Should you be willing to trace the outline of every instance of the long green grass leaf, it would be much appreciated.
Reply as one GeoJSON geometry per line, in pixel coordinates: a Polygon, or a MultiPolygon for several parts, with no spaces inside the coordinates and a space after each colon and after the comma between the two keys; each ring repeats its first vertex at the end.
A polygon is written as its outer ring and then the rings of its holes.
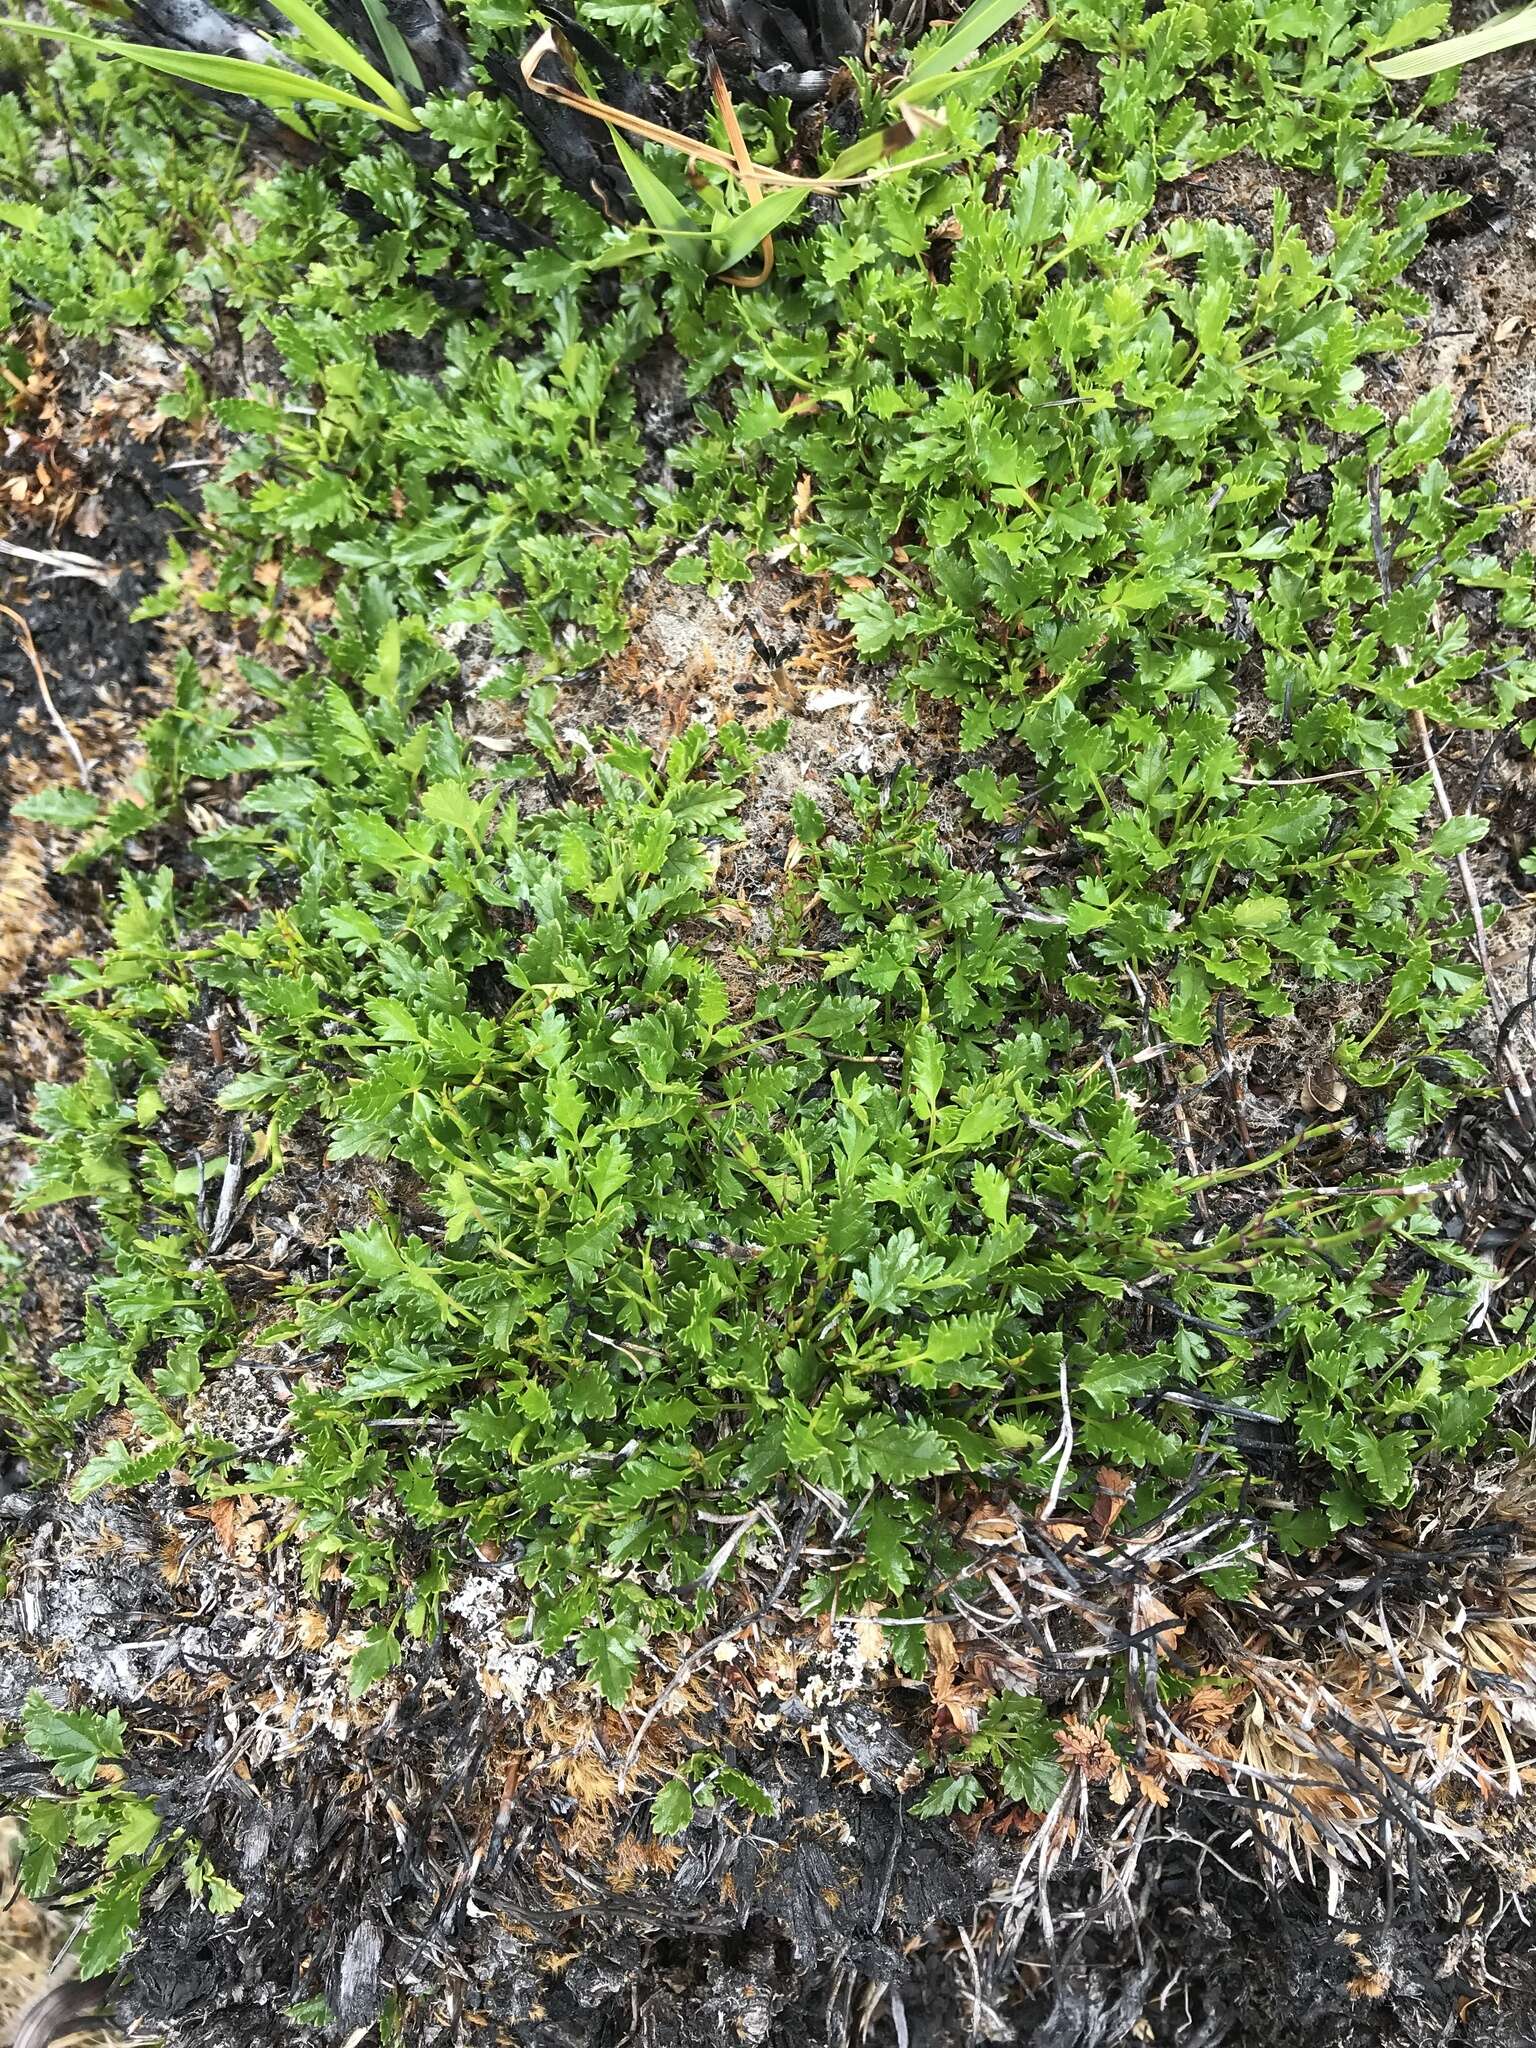
{"type": "Polygon", "coordinates": [[[723,223],[710,246],[710,269],[718,271],[732,269],[758,248],[761,243],[803,207],[810,194],[790,188],[771,193],[723,223]]]}
{"type": "Polygon", "coordinates": [[[424,83],[415,59],[399,30],[389,15],[382,0],[361,0],[385,60],[400,87],[420,93],[424,88],[424,83]]]}
{"type": "Polygon", "coordinates": [[[928,104],[954,89],[986,80],[993,73],[1005,67],[1018,54],[1019,46],[1010,46],[983,62],[931,72],[903,83],[896,94],[898,102],[916,105],[928,104]]]}
{"type": "Polygon", "coordinates": [[[416,130],[421,125],[407,108],[404,114],[321,81],[274,66],[236,58],[166,50],[159,47],[98,36],[16,18],[0,19],[0,29],[66,43],[105,58],[129,61],[149,70],[201,86],[250,98],[275,109],[296,103],[352,108],[403,129],[416,130]]]}
{"type": "Polygon", "coordinates": [[[334,65],[377,94],[380,101],[400,114],[410,115],[410,107],[399,88],[376,69],[365,55],[328,23],[309,0],[274,0],[274,4],[294,25],[316,56],[334,65]]]}
{"type": "Polygon", "coordinates": [[[1026,0],[975,0],[937,46],[927,52],[916,66],[902,91],[907,95],[934,75],[954,70],[965,63],[992,36],[1029,9],[1026,0]]]}
{"type": "Polygon", "coordinates": [[[1498,17],[1476,29],[1412,51],[1378,60],[1374,68],[1386,79],[1401,81],[1426,77],[1528,42],[1536,42],[1536,5],[1525,5],[1498,17]]]}
{"type": "Polygon", "coordinates": [[[888,128],[869,133],[840,153],[829,167],[826,175],[830,179],[847,179],[859,176],[879,166],[891,172],[925,167],[946,160],[942,134],[915,134],[906,124],[896,124],[888,128]]]}
{"type": "Polygon", "coordinates": [[[611,130],[612,138],[621,162],[645,213],[673,250],[690,264],[697,264],[700,256],[696,226],[691,215],[665,182],[647,165],[639,153],[628,145],[616,130],[611,130]]]}

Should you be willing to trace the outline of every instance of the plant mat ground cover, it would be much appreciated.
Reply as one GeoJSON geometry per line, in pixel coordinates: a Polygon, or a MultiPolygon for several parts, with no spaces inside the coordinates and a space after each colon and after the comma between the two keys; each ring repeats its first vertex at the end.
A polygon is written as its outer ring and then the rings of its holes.
{"type": "MultiPolygon", "coordinates": [[[[9,252],[25,386],[73,333],[158,321],[193,374],[96,437],[114,450],[215,420],[237,444],[168,549],[169,580],[110,674],[83,678],[47,562],[29,564],[22,608],[76,737],[97,688],[160,693],[140,758],[83,790],[49,721],[55,783],[20,795],[48,935],[5,994],[32,1014],[73,916],[84,956],[56,980],[41,1154],[6,1236],[10,1648],[0,1669],[33,1890],[75,1902],[82,1968],[120,1984],[121,2013],[174,2038],[625,2040],[1508,2040],[1532,2023],[1518,1902],[1527,1885],[1529,1168],[1514,1061],[1526,967],[1529,458],[1530,159],[1501,97],[1404,124],[1373,99],[1353,22],[1271,23],[1271,71],[1180,56],[1178,9],[1143,28],[1083,12],[1050,57],[1025,56],[955,168],[841,204],[782,242],[768,293],[731,297],[637,246],[584,282],[578,262],[614,237],[473,101],[442,120],[558,231],[521,273],[443,219],[397,158],[351,139],[345,215],[313,166],[230,186],[229,141],[130,93],[117,150],[9,252]],[[156,299],[115,268],[151,168],[202,149],[218,201],[188,179],[156,299]],[[1488,156],[1448,125],[1471,115],[1504,133],[1488,156]],[[1373,177],[1374,147],[1428,151],[1373,177]]],[[[25,460],[14,537],[37,551],[108,543],[40,509],[25,460]]],[[[83,386],[56,425],[19,410],[13,434],[92,440],[83,386]]],[[[99,73],[69,58],[53,83],[98,113],[99,73]]],[[[644,10],[626,48],[673,47],[644,10]]]]}

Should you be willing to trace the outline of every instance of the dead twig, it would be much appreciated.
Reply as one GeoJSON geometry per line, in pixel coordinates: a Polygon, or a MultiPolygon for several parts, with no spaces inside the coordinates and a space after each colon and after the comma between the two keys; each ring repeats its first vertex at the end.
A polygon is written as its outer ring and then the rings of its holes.
{"type": "Polygon", "coordinates": [[[46,713],[74,762],[82,789],[90,790],[89,769],[82,751],[54,703],[29,625],[24,617],[7,605],[0,604],[0,613],[12,622],[21,637],[25,654],[33,670],[37,689],[46,713]]]}
{"type": "MultiPolygon", "coordinates": [[[[1489,958],[1484,914],[1467,854],[1463,850],[1455,855],[1456,868],[1473,922],[1476,952],[1485,977],[1490,1005],[1497,1023],[1502,1022],[1504,1004],[1489,958]]],[[[1425,715],[1415,707],[1410,716],[1444,822],[1451,823],[1457,816],[1442,776],[1425,715]]]]}
{"type": "Polygon", "coordinates": [[[211,1222],[206,1221],[203,1159],[198,1159],[198,1198],[199,1220],[205,1229],[208,1254],[216,1255],[223,1249],[248,1204],[239,1200],[246,1149],[245,1129],[237,1120],[230,1125],[225,1164],[217,1206],[211,1222]]]}
{"type": "Polygon", "coordinates": [[[1039,1513],[1040,1523],[1048,1523],[1055,1514],[1071,1461],[1075,1444],[1075,1429],[1071,1414],[1067,1356],[1064,1349],[1060,1369],[1061,1423],[1056,1437],[1044,1455],[1047,1459],[1059,1455],[1059,1459],[1048,1496],[1039,1513]]]}
{"type": "Polygon", "coordinates": [[[646,1734],[668,1701],[719,1648],[741,1635],[772,1611],[788,1586],[810,1531],[813,1514],[808,1512],[790,1544],[779,1577],[767,1599],[684,1657],[671,1678],[644,1714],[624,1758],[617,1779],[617,1793],[624,1792],[646,1734]]]}
{"type": "Polygon", "coordinates": [[[51,571],[54,578],[75,578],[92,581],[107,589],[114,588],[121,575],[121,570],[115,566],[69,550],[34,550],[18,543],[0,539],[0,553],[28,562],[51,571]]]}
{"type": "Polygon", "coordinates": [[[963,1923],[957,1923],[956,1929],[968,1963],[971,1980],[971,2016],[967,2040],[974,2044],[979,2038],[983,2012],[990,2012],[982,1996],[982,1979],[979,1961],[973,1941],[963,1923]]]}

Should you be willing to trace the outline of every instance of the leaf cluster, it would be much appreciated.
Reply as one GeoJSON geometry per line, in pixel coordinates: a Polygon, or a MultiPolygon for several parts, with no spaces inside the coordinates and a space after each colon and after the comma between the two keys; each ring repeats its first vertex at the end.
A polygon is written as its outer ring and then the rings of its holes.
{"type": "MultiPolygon", "coordinates": [[[[447,717],[414,710],[441,660],[421,627],[358,621],[323,678],[249,677],[278,702],[271,718],[191,749],[190,767],[260,770],[240,823],[200,842],[212,871],[277,902],[264,916],[177,949],[171,878],[125,886],[114,952],[60,986],[93,1058],[83,1081],[46,1092],[35,1201],[93,1194],[112,1223],[119,1264],[61,1365],[79,1382],[74,1417],[121,1404],[137,1426],[79,1473],[80,1486],[137,1483],[180,1464],[212,1484],[292,1500],[312,1577],[339,1565],[360,1597],[424,1631],[462,1544],[511,1546],[552,1648],[573,1638],[611,1697],[623,1695],[641,1627],[695,1617],[713,1584],[698,1506],[744,1511],[774,1491],[809,1484],[844,1500],[857,1550],[812,1587],[817,1602],[915,1603],[942,1553],[934,1489],[975,1473],[1045,1490],[1071,1413],[1070,1487],[1102,1463],[1146,1471],[1150,1499],[1191,1469],[1188,1397],[1251,1404],[1335,1470],[1326,1512],[1336,1526],[1406,1493],[1417,1456],[1472,1441],[1525,1350],[1465,1336],[1482,1269],[1436,1242],[1425,1185],[1318,1192],[1280,1160],[1280,1185],[1216,1231],[1202,1227],[1193,1182],[1055,993],[1072,980],[1070,923],[946,852],[917,778],[844,784],[835,821],[798,797],[799,880],[767,955],[743,950],[726,882],[757,748],[733,729],[688,732],[659,759],[623,737],[573,755],[533,695],[526,752],[482,773],[447,717]],[[194,1180],[158,1143],[160,1042],[167,1027],[216,999],[241,1020],[246,1066],[220,1104],[257,1131],[262,1176],[279,1174],[291,1139],[321,1130],[332,1173],[367,1158],[406,1170],[410,1202],[340,1236],[334,1278],[298,1286],[268,1334],[308,1360],[289,1410],[299,1456],[264,1465],[198,1428],[199,1389],[230,1343],[229,1298],[200,1251],[194,1180]]],[[[399,1653],[384,1626],[372,1654],[380,1671],[399,1653]]]]}
{"type": "Polygon", "coordinates": [[[48,1763],[62,1791],[28,1801],[19,1882],[28,1897],[88,1903],[79,1950],[79,1973],[85,1980],[117,1971],[133,1945],[146,1895],[174,1867],[192,1902],[220,1915],[232,1914],[243,1901],[240,1891],[214,1871],[202,1847],[181,1828],[165,1828],[153,1802],[123,1784],[124,1724],[121,1712],[63,1711],[35,1690],[27,1699],[20,1732],[30,1753],[48,1763]],[[69,1856],[77,1873],[61,1894],[60,1867],[69,1856]]]}

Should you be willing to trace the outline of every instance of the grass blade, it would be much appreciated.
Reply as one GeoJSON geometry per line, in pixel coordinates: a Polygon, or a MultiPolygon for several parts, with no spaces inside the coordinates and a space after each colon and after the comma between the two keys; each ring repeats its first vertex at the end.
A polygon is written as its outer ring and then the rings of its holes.
{"type": "Polygon", "coordinates": [[[988,39],[1029,9],[1025,0],[975,0],[936,47],[926,53],[902,88],[902,96],[910,96],[913,88],[942,73],[952,71],[965,64],[988,39]]]}
{"type": "Polygon", "coordinates": [[[876,176],[889,176],[899,171],[923,168],[946,161],[945,152],[931,148],[933,136],[911,121],[903,120],[884,129],[867,134],[839,154],[827,171],[827,183],[833,187],[866,183],[876,176]],[[913,150],[922,150],[924,154],[912,155],[913,150]]]}
{"type": "Polygon", "coordinates": [[[699,261],[698,236],[692,218],[682,203],[666,184],[616,130],[610,130],[616,151],[645,213],[673,251],[691,265],[699,261]]]}
{"type": "Polygon", "coordinates": [[[424,83],[415,59],[399,30],[390,17],[382,0],[361,0],[380,49],[397,83],[402,87],[419,93],[424,90],[424,83]]]}
{"type": "Polygon", "coordinates": [[[1029,45],[1014,45],[1006,48],[984,62],[932,72],[925,71],[923,77],[903,82],[896,94],[898,104],[924,105],[963,85],[969,85],[985,80],[994,72],[1002,69],[1029,45]]]}
{"type": "Polygon", "coordinates": [[[1536,39],[1536,5],[1524,5],[1498,17],[1469,32],[1377,61],[1374,67],[1385,79],[1401,81],[1430,76],[1536,39]]]}
{"type": "Polygon", "coordinates": [[[375,93],[381,102],[399,114],[410,115],[410,108],[399,88],[376,69],[360,51],[326,21],[309,0],[273,0],[281,13],[286,16],[316,55],[342,70],[375,93]]]}
{"type": "MultiPolygon", "coordinates": [[[[737,166],[737,174],[748,203],[747,215],[755,215],[764,197],[762,187],[755,177],[752,158],[724,74],[712,57],[708,66],[712,93],[721,122],[737,166]]],[[[743,289],[757,289],[772,273],[776,259],[771,230],[766,229],[757,238],[759,263],[756,272],[744,273],[732,270],[724,260],[716,267],[724,281],[743,289]]],[[[738,236],[727,223],[722,232],[720,248],[735,247],[738,236]]],[[[742,250],[743,255],[753,245],[749,243],[742,250]]]]}
{"type": "Polygon", "coordinates": [[[710,269],[729,270],[742,262],[779,228],[803,207],[809,195],[802,190],[782,189],[768,194],[741,212],[733,215],[721,225],[710,248],[710,269]]]}
{"type": "Polygon", "coordinates": [[[143,68],[187,82],[253,99],[276,110],[296,104],[344,107],[365,112],[396,127],[415,131],[421,125],[406,107],[404,114],[311,77],[243,59],[169,50],[13,18],[0,19],[0,29],[48,40],[57,40],[107,59],[127,60],[143,68]]]}

